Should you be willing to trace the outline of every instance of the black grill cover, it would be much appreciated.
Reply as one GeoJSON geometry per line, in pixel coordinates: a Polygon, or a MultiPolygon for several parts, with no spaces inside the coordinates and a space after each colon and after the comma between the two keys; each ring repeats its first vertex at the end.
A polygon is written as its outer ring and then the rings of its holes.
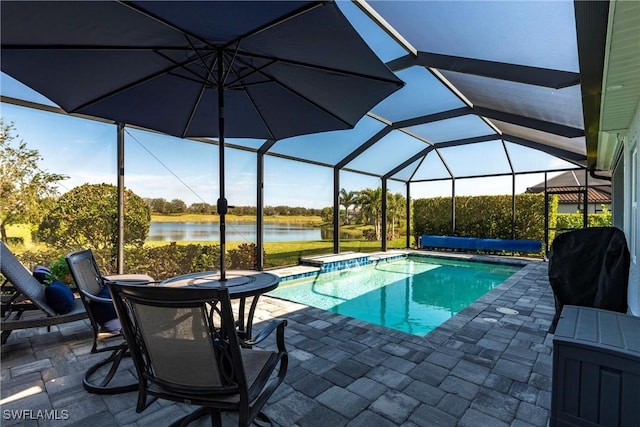
{"type": "Polygon", "coordinates": [[[625,313],[627,309],[627,291],[629,274],[630,256],[623,230],[613,227],[595,227],[576,230],[558,235],[554,240],[550,249],[548,271],[550,284],[554,292],[556,312],[549,332],[554,333],[564,304],[598,308],[625,313]]]}

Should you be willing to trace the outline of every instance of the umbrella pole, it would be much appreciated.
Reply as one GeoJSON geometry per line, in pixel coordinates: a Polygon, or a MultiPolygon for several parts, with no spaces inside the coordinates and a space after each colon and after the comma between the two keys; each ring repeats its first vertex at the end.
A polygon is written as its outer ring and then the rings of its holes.
{"type": "Polygon", "coordinates": [[[217,210],[220,217],[220,282],[226,281],[225,270],[225,262],[226,256],[225,252],[226,236],[226,231],[225,216],[228,211],[228,204],[225,195],[225,179],[224,168],[225,164],[224,151],[224,129],[225,125],[224,118],[224,94],[223,71],[223,55],[221,50],[218,56],[218,71],[217,75],[218,79],[218,109],[219,149],[219,188],[220,196],[217,202],[217,210]]]}

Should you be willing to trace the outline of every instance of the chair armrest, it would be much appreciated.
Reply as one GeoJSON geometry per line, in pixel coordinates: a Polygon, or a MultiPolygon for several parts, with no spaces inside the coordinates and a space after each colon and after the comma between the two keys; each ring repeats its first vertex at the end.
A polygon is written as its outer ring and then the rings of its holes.
{"type": "Polygon", "coordinates": [[[92,301],[103,303],[112,303],[112,299],[110,298],[105,298],[99,297],[79,288],[79,291],[83,296],[92,301]]]}
{"type": "Polygon", "coordinates": [[[111,275],[107,276],[102,276],[105,286],[107,282],[113,282],[122,284],[127,285],[146,286],[148,285],[152,286],[156,285],[160,283],[160,281],[155,280],[149,276],[143,275],[111,275]]]}
{"type": "Polygon", "coordinates": [[[287,324],[287,319],[274,319],[268,323],[266,327],[254,338],[248,339],[241,342],[243,346],[251,346],[255,345],[259,343],[269,336],[273,331],[277,329],[277,334],[278,348],[280,349],[281,345],[280,341],[282,341],[282,345],[284,345],[284,329],[287,324]]]}
{"type": "Polygon", "coordinates": [[[106,275],[102,278],[107,281],[130,282],[142,282],[146,283],[151,282],[156,282],[154,278],[145,274],[116,274],[112,275],[106,275]]]}

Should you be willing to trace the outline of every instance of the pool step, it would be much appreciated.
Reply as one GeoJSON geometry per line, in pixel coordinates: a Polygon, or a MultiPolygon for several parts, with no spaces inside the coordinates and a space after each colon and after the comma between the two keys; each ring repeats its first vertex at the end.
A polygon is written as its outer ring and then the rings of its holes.
{"type": "Polygon", "coordinates": [[[327,272],[355,268],[379,261],[394,259],[406,256],[406,251],[391,251],[387,252],[366,253],[354,252],[347,252],[339,254],[332,254],[299,258],[300,265],[319,267],[321,272],[327,272]]]}
{"type": "Polygon", "coordinates": [[[300,258],[299,264],[304,265],[319,267],[322,273],[339,270],[355,268],[369,263],[370,254],[352,252],[351,253],[335,254],[300,258]]]}
{"type": "Polygon", "coordinates": [[[287,281],[333,271],[346,270],[374,263],[383,262],[405,257],[409,251],[391,250],[393,251],[371,253],[349,252],[338,254],[333,254],[319,255],[307,257],[301,257],[299,261],[299,265],[268,270],[269,272],[278,275],[282,281],[287,281]]]}

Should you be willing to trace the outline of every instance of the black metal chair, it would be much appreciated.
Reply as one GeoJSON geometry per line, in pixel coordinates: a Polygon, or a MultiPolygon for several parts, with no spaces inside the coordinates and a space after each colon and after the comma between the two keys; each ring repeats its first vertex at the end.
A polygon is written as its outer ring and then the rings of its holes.
{"type": "Polygon", "coordinates": [[[549,329],[549,333],[554,333],[564,305],[571,305],[598,308],[625,313],[627,309],[627,293],[630,263],[630,255],[623,230],[613,227],[594,227],[575,230],[558,235],[553,241],[549,256],[548,272],[550,284],[554,293],[556,313],[549,329]]]}
{"type": "Polygon", "coordinates": [[[165,399],[201,406],[198,410],[176,421],[171,425],[183,425],[210,413],[212,425],[221,425],[221,412],[230,411],[238,412],[238,424],[245,427],[255,420],[271,423],[261,409],[268,399],[285,378],[288,361],[284,340],[286,320],[273,319],[254,340],[242,341],[237,336],[228,289],[199,287],[171,288],[159,286],[139,286],[114,282],[108,282],[126,339],[129,343],[139,382],[139,392],[136,410],[140,413],[157,398],[165,399]],[[276,330],[276,351],[246,348],[242,345],[255,346],[276,330]]]}
{"type": "Polygon", "coordinates": [[[110,385],[123,358],[129,355],[127,345],[121,332],[111,297],[105,285],[105,280],[114,279],[131,281],[137,283],[148,283],[154,281],[150,276],[137,274],[125,275],[102,276],[99,267],[91,250],[87,249],[67,254],[66,259],[71,274],[78,288],[80,296],[89,318],[94,334],[94,340],[91,353],[111,352],[109,356],[89,368],[83,379],[83,386],[89,392],[99,394],[113,394],[129,392],[137,390],[137,382],[123,385],[110,385]],[[110,326],[108,329],[102,318],[105,312],[111,312],[110,326]],[[93,379],[103,376],[102,380],[93,379]],[[106,369],[106,374],[102,375],[106,369]]]}

